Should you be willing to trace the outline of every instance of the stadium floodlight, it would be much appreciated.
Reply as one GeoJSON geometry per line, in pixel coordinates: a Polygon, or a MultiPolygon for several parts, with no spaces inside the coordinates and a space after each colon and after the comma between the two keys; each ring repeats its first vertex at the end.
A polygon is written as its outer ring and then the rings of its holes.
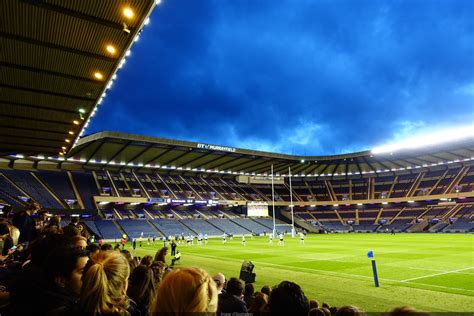
{"type": "Polygon", "coordinates": [[[334,207],[338,207],[340,205],[338,204],[333,204],[334,207]]]}
{"type": "Polygon", "coordinates": [[[149,17],[147,18],[146,18],[145,22],[144,20],[144,25],[148,25],[150,23],[150,19],[149,17]]]}
{"type": "Polygon", "coordinates": [[[419,149],[425,147],[439,145],[446,143],[458,141],[470,138],[474,138],[474,125],[444,130],[439,131],[428,134],[422,135],[404,140],[398,143],[391,144],[377,147],[371,150],[372,154],[392,153],[396,151],[404,150],[419,149]]]}
{"type": "Polygon", "coordinates": [[[155,0],[155,4],[158,5],[161,3],[161,0],[155,0]]]}
{"type": "Polygon", "coordinates": [[[382,202],[383,205],[387,205],[389,203],[387,202],[382,202]]]}
{"type": "Polygon", "coordinates": [[[316,207],[316,205],[310,205],[310,207],[316,207]]]}
{"type": "Polygon", "coordinates": [[[362,206],[364,204],[360,203],[357,203],[358,206],[362,206]]]}
{"type": "Polygon", "coordinates": [[[301,163],[304,163],[306,161],[303,159],[301,159],[301,163]]]}
{"type": "Polygon", "coordinates": [[[102,201],[98,203],[100,204],[98,205],[105,205],[111,203],[107,201],[102,201]]]}
{"type": "Polygon", "coordinates": [[[408,203],[414,203],[416,201],[409,200],[408,203]]]}

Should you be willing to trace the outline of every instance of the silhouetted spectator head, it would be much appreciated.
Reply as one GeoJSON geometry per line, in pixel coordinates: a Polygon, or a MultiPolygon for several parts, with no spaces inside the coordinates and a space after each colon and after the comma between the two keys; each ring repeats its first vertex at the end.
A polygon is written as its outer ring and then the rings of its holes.
{"type": "Polygon", "coordinates": [[[28,206],[26,210],[25,211],[30,215],[34,214],[40,210],[41,208],[41,206],[36,202],[31,202],[28,206]]]}
{"type": "Polygon", "coordinates": [[[390,316],[429,316],[430,314],[428,313],[419,311],[412,307],[406,306],[402,306],[404,307],[399,307],[395,308],[385,315],[390,316]]]}
{"type": "Polygon", "coordinates": [[[309,303],[310,309],[317,308],[319,308],[319,302],[316,300],[310,300],[309,303]]]}
{"type": "Polygon", "coordinates": [[[330,309],[326,307],[322,307],[320,308],[319,308],[325,315],[326,316],[332,316],[330,309]]]}
{"type": "Polygon", "coordinates": [[[104,244],[102,244],[100,248],[101,251],[108,251],[112,250],[112,245],[108,243],[104,244]]]}
{"type": "Polygon", "coordinates": [[[231,278],[227,283],[226,289],[226,293],[232,295],[236,296],[240,298],[242,296],[244,287],[244,282],[241,280],[237,278],[231,278]]]}
{"type": "Polygon", "coordinates": [[[309,303],[300,286],[295,283],[287,281],[283,281],[276,287],[272,289],[270,296],[268,306],[270,313],[274,315],[308,315],[309,311],[309,303]]]}
{"type": "Polygon", "coordinates": [[[340,307],[335,314],[337,316],[361,316],[365,315],[365,312],[364,312],[357,307],[351,305],[347,305],[347,306],[340,307]]]}
{"type": "Polygon", "coordinates": [[[186,313],[215,313],[217,309],[217,292],[215,283],[207,272],[198,268],[182,268],[173,270],[165,276],[161,283],[155,300],[150,309],[151,313],[166,313],[178,315],[186,313]]]}
{"type": "Polygon", "coordinates": [[[153,263],[153,257],[149,255],[145,255],[147,256],[144,256],[141,260],[140,264],[142,265],[149,266],[153,263]]]}
{"type": "Polygon", "coordinates": [[[247,283],[246,285],[245,283],[244,291],[244,295],[247,296],[253,296],[255,292],[253,284],[249,283],[247,283]]]}
{"type": "Polygon", "coordinates": [[[54,225],[60,227],[61,219],[62,218],[58,215],[55,215],[51,217],[49,222],[48,225],[54,225]]]}
{"type": "Polygon", "coordinates": [[[160,261],[166,263],[165,258],[168,253],[168,247],[162,247],[156,254],[154,260],[155,261],[160,261]]]}
{"type": "Polygon", "coordinates": [[[268,295],[265,294],[260,292],[256,292],[254,296],[254,299],[248,309],[249,313],[256,314],[262,313],[264,312],[268,302],[268,295]]]}
{"type": "Polygon", "coordinates": [[[156,261],[151,264],[150,267],[151,268],[153,272],[155,285],[158,290],[159,285],[161,282],[161,281],[168,270],[166,264],[162,262],[156,261]]]}
{"type": "Polygon", "coordinates": [[[70,225],[66,225],[63,229],[64,235],[68,237],[72,237],[78,235],[80,235],[80,231],[77,228],[77,227],[70,225]]]}
{"type": "Polygon", "coordinates": [[[82,276],[85,265],[89,259],[86,251],[78,249],[66,249],[60,248],[53,252],[47,259],[45,263],[46,274],[53,282],[57,286],[65,289],[69,293],[77,298],[79,297],[82,284],[82,276]]]}
{"type": "Polygon", "coordinates": [[[64,236],[60,234],[51,234],[38,238],[32,242],[31,247],[31,262],[38,267],[42,267],[47,258],[55,251],[62,248],[71,248],[71,245],[68,239],[64,238],[64,236]]]}
{"type": "Polygon", "coordinates": [[[10,234],[10,230],[7,222],[1,222],[0,225],[0,236],[10,235],[8,234],[10,234]]]}
{"type": "Polygon", "coordinates": [[[326,316],[326,314],[322,309],[318,308],[312,308],[311,310],[310,308],[309,316],[326,316]]]}
{"type": "Polygon", "coordinates": [[[271,287],[267,285],[266,285],[262,287],[260,292],[264,293],[265,294],[269,297],[271,292],[271,287]]]}
{"type": "Polygon", "coordinates": [[[88,252],[90,256],[91,256],[100,251],[100,247],[96,244],[93,243],[89,244],[86,248],[86,249],[88,252]]]}
{"type": "Polygon", "coordinates": [[[155,285],[153,270],[148,266],[142,265],[138,265],[132,272],[129,279],[129,284],[127,294],[131,299],[147,309],[155,295],[156,290],[155,285]]]}
{"type": "Polygon", "coordinates": [[[85,267],[82,279],[83,283],[80,296],[79,305],[83,313],[89,315],[125,314],[129,306],[129,302],[126,293],[130,271],[129,265],[126,258],[120,252],[110,251],[102,251],[92,256],[85,267]]]}
{"type": "Polygon", "coordinates": [[[37,212],[38,216],[38,220],[41,221],[46,222],[48,219],[48,214],[46,210],[38,210],[37,212]]]}
{"type": "Polygon", "coordinates": [[[79,222],[79,216],[73,216],[72,218],[71,216],[71,221],[70,223],[74,225],[77,225],[79,222]]]}

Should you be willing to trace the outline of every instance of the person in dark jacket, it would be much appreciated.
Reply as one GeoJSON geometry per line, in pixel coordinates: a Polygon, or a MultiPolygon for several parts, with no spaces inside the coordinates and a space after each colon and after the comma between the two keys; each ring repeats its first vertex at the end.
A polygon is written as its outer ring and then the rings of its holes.
{"type": "Polygon", "coordinates": [[[251,306],[255,297],[255,295],[254,297],[255,292],[253,284],[249,283],[248,283],[246,284],[245,284],[243,301],[244,300],[245,301],[247,308],[251,306]]]}
{"type": "Polygon", "coordinates": [[[19,243],[29,242],[33,240],[37,237],[37,233],[35,220],[32,215],[38,212],[40,208],[37,203],[31,203],[26,210],[21,211],[16,214],[13,218],[13,225],[20,230],[19,243]]]}
{"type": "Polygon", "coordinates": [[[283,281],[276,287],[272,289],[270,296],[268,304],[268,308],[271,315],[295,315],[307,316],[310,310],[309,306],[309,302],[303,291],[300,286],[295,283],[288,281],[283,281]]]}
{"type": "Polygon", "coordinates": [[[218,313],[248,313],[248,311],[245,303],[242,299],[244,285],[243,281],[237,278],[231,278],[227,283],[226,292],[219,294],[218,299],[218,313]]]}

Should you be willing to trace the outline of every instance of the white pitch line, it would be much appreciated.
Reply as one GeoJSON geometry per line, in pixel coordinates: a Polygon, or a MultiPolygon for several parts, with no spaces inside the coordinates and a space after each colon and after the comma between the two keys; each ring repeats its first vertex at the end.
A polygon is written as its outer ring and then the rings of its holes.
{"type": "Polygon", "coordinates": [[[469,267],[467,268],[454,270],[437,273],[423,276],[412,278],[399,281],[402,282],[407,282],[420,279],[432,277],[436,276],[443,275],[451,273],[454,273],[467,270],[474,269],[474,267],[469,267]]]}
{"type": "MultiPolygon", "coordinates": [[[[441,272],[445,272],[445,270],[434,269],[424,268],[412,267],[408,267],[408,269],[419,270],[426,271],[441,272]]],[[[474,275],[474,273],[464,272],[451,272],[454,273],[469,275],[474,275]]]]}
{"type": "MultiPolygon", "coordinates": [[[[338,272],[327,270],[323,270],[311,268],[299,267],[292,267],[298,270],[304,270],[314,272],[319,272],[326,276],[347,277],[352,277],[356,279],[373,279],[373,276],[367,276],[363,275],[346,273],[342,272],[338,272]]],[[[388,282],[394,284],[404,283],[408,283],[418,285],[425,287],[431,287],[447,289],[463,291],[474,292],[474,290],[458,288],[437,285],[420,283],[407,281],[403,281],[391,279],[383,278],[379,278],[379,280],[388,282]]],[[[288,270],[291,267],[283,265],[270,263],[266,262],[252,261],[253,263],[281,268],[288,270]]],[[[222,257],[215,256],[211,255],[199,254],[190,254],[200,257],[204,257],[218,259],[222,259],[222,257]]],[[[238,259],[228,258],[225,260],[240,262],[243,260],[238,259]]]]}

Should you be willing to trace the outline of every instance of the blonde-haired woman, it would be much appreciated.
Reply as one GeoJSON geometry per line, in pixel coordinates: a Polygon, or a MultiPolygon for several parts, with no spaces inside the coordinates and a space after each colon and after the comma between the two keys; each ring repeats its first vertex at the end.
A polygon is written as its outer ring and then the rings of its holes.
{"type": "Polygon", "coordinates": [[[166,274],[160,285],[157,296],[151,307],[151,313],[174,315],[180,315],[193,312],[200,313],[215,314],[217,307],[217,292],[215,283],[207,272],[199,268],[183,268],[176,269],[166,274]]]}
{"type": "Polygon", "coordinates": [[[128,285],[128,279],[130,272],[130,267],[128,261],[121,253],[112,251],[100,252],[92,256],[85,268],[82,279],[83,283],[79,303],[79,307],[81,311],[88,315],[126,314],[129,307],[129,302],[126,293],[128,285]]]}
{"type": "Polygon", "coordinates": [[[112,251],[97,252],[92,255],[84,268],[82,278],[82,286],[79,301],[74,305],[58,309],[51,314],[57,316],[70,316],[89,315],[93,316],[114,315],[125,315],[136,314],[136,310],[130,306],[130,302],[126,294],[128,285],[128,280],[130,272],[129,264],[127,260],[120,252],[112,251]]]}

